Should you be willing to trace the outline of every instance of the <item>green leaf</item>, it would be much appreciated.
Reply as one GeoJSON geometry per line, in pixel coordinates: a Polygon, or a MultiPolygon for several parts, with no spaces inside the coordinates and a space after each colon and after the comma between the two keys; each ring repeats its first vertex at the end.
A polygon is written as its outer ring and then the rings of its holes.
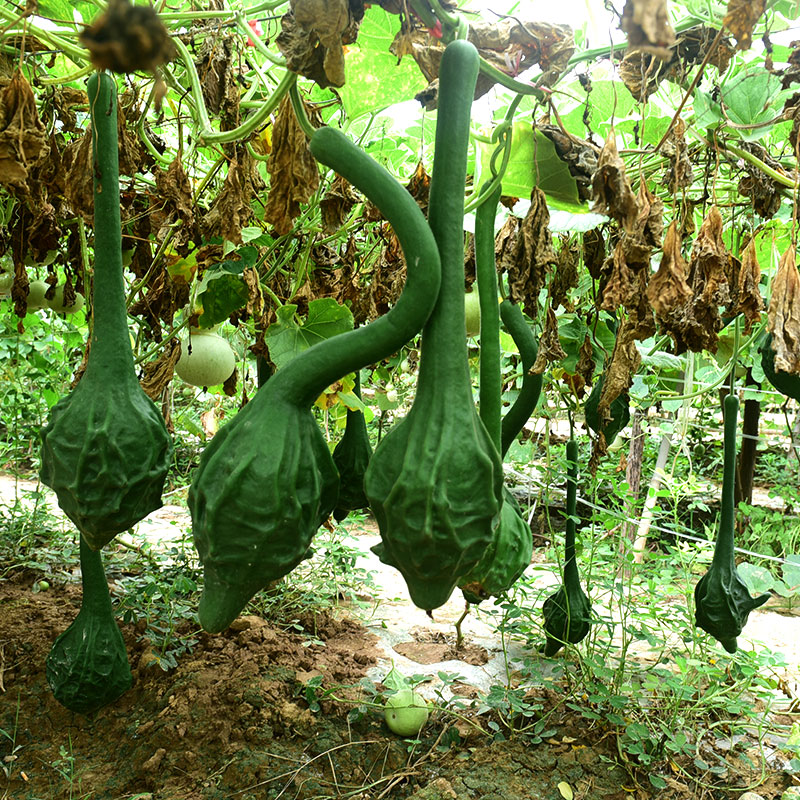
{"type": "MultiPolygon", "coordinates": [[[[781,90],[781,79],[764,69],[763,64],[752,68],[735,74],[722,85],[722,96],[729,120],[738,125],[753,126],[774,118],[781,107],[784,100],[793,93],[789,90],[781,90]]],[[[772,126],[763,126],[746,130],[734,129],[744,140],[755,140],[764,136],[772,126]]]]}
{"type": "Polygon", "coordinates": [[[244,306],[247,302],[249,295],[249,290],[241,276],[224,272],[207,273],[202,280],[206,285],[204,290],[196,296],[196,307],[202,308],[202,312],[198,318],[198,322],[201,329],[211,327],[226,320],[231,314],[244,306]]]}
{"type": "Polygon", "coordinates": [[[722,123],[724,118],[719,104],[712,100],[710,95],[700,90],[696,90],[694,94],[693,105],[695,116],[695,125],[699,128],[706,129],[716,127],[722,123]]]}
{"type": "Polygon", "coordinates": [[[771,590],[775,584],[775,580],[771,573],[766,568],[758,566],[748,562],[743,562],[738,565],[739,573],[752,594],[759,594],[771,590]]]}
{"type": "Polygon", "coordinates": [[[800,586],[800,555],[794,554],[786,555],[786,563],[783,564],[782,571],[783,578],[790,590],[796,591],[800,586]]]}
{"type": "Polygon", "coordinates": [[[395,56],[388,51],[399,26],[397,15],[391,15],[376,5],[367,9],[359,30],[357,43],[349,46],[345,58],[346,84],[338,90],[348,117],[353,119],[363,114],[385,108],[393,104],[408,100],[428,84],[413,59],[405,58],[398,64],[395,56]]]}
{"type": "Polygon", "coordinates": [[[339,304],[332,298],[322,298],[310,301],[307,319],[299,325],[295,318],[297,305],[288,304],[277,310],[278,320],[267,328],[266,337],[271,359],[279,369],[298,354],[321,341],[353,329],[353,316],[348,308],[339,304]]]}
{"type": "Polygon", "coordinates": [[[76,21],[73,11],[77,10],[83,22],[88,23],[102,12],[92,3],[85,0],[38,0],[37,15],[54,21],[66,21],[70,23],[76,21]]]}
{"type": "MultiPolygon", "coordinates": [[[[572,212],[588,211],[588,207],[580,201],[576,182],[565,163],[558,155],[552,142],[540,132],[535,132],[528,122],[514,122],[513,129],[511,151],[508,165],[502,181],[503,194],[523,198],[529,197],[534,186],[538,186],[548,196],[548,202],[572,212]]],[[[480,142],[479,146],[480,176],[479,184],[490,174],[490,161],[496,145],[480,142]]]]}

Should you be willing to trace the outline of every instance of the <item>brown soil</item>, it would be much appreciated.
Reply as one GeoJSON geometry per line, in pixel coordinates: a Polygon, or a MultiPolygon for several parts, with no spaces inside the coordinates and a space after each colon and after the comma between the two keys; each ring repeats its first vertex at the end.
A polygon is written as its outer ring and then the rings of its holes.
{"type": "MultiPolygon", "coordinates": [[[[503,741],[492,741],[467,722],[436,711],[415,745],[389,734],[379,709],[367,707],[353,714],[358,702],[370,699],[359,683],[375,659],[374,636],[354,621],[325,614],[299,621],[306,632],[285,632],[254,616],[242,617],[222,636],[198,635],[198,644],[168,673],[157,667],[140,625],[122,625],[134,676],[134,688],[91,720],[67,711],[54,700],[45,681],[44,663],[53,639],[72,621],[80,602],[80,589],[72,584],[33,594],[30,572],[0,583],[0,789],[3,800],[273,800],[324,800],[344,797],[353,800],[560,800],[566,784],[576,798],[587,800],[633,800],[651,797],[644,774],[633,775],[618,766],[613,737],[589,730],[585,721],[568,712],[550,719],[546,740],[538,742],[522,735],[503,741]],[[305,683],[321,675],[323,688],[310,691],[305,683]],[[315,714],[309,705],[316,700],[321,706],[315,714]]],[[[658,797],[671,800],[701,797],[678,780],[658,797]]],[[[418,646],[452,647],[448,642],[428,642],[418,646]]],[[[467,686],[461,696],[475,697],[467,686]]]]}

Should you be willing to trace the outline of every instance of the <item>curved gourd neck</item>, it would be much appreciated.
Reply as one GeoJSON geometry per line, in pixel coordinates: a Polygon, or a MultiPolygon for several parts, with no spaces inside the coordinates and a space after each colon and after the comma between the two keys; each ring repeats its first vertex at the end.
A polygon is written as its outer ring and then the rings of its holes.
{"type": "Polygon", "coordinates": [[[436,243],[414,199],[390,173],[368,156],[339,131],[325,127],[317,130],[310,141],[311,150],[317,160],[333,169],[374,202],[392,226],[406,257],[407,275],[403,293],[390,311],[370,324],[321,342],[296,357],[274,375],[257,394],[254,402],[264,402],[266,397],[280,397],[300,407],[310,407],[322,391],[344,375],[376,362],[398,350],[419,332],[428,316],[440,283],[440,262],[436,243]]]}
{"type": "Polygon", "coordinates": [[[80,535],[80,555],[81,573],[83,593],[81,610],[86,610],[95,613],[112,613],[111,601],[107,581],[102,562],[101,552],[92,550],[80,535]]]}
{"type": "Polygon", "coordinates": [[[103,379],[113,383],[115,379],[135,376],[127,324],[121,243],[116,84],[111,77],[103,73],[94,73],[87,82],[92,124],[92,142],[94,197],[94,270],[92,294],[92,315],[93,323],[87,375],[91,374],[101,365],[103,379]]]}
{"type": "Polygon", "coordinates": [[[724,453],[722,491],[719,529],[715,544],[713,563],[718,566],[734,565],[735,492],[736,457],[736,437],[737,433],[739,401],[735,394],[731,393],[725,397],[723,404],[724,426],[724,453]]]}
{"type": "Polygon", "coordinates": [[[478,68],[477,52],[472,56],[473,45],[457,40],[447,46],[440,65],[438,105],[433,171],[430,184],[428,221],[438,246],[442,267],[442,280],[436,304],[423,330],[419,379],[420,390],[428,381],[446,386],[452,400],[460,400],[459,392],[472,398],[465,331],[464,284],[464,203],[472,96],[478,68]]]}
{"type": "Polygon", "coordinates": [[[499,337],[500,323],[500,313],[497,297],[498,291],[494,244],[494,228],[496,212],[501,190],[499,185],[476,211],[475,232],[475,252],[481,323],[480,332],[480,416],[497,450],[501,453],[501,407],[502,379],[500,361],[501,354],[499,337]]]}
{"type": "Polygon", "coordinates": [[[567,444],[566,452],[567,456],[567,471],[566,502],[567,518],[565,534],[565,555],[564,572],[565,582],[568,575],[577,580],[578,576],[575,547],[577,503],[577,463],[578,451],[577,444],[574,439],[570,439],[567,444]]]}

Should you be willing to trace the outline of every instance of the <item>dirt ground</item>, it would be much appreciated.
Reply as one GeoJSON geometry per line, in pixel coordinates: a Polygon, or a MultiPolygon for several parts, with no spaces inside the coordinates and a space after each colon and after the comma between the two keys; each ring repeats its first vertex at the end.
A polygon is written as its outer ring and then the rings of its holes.
{"type": "MultiPolygon", "coordinates": [[[[744,791],[696,790],[677,779],[657,795],[648,787],[646,773],[622,769],[613,736],[570,712],[555,716],[547,739],[534,745],[524,735],[498,742],[442,712],[434,712],[415,745],[390,734],[378,708],[353,716],[359,682],[376,660],[376,637],[357,622],[325,614],[301,621],[304,631],[284,632],[257,617],[241,617],[224,635],[200,635],[198,645],[167,673],[155,664],[140,626],[122,625],[134,676],[133,689],[93,719],[70,713],[54,700],[45,681],[44,663],[52,642],[79,609],[80,587],[69,584],[33,594],[30,574],[18,573],[0,585],[0,798],[19,800],[228,800],[326,799],[379,800],[384,797],[423,800],[552,800],[568,797],[602,800],[736,797],[744,791]],[[336,693],[338,700],[323,699],[317,712],[311,711],[306,685],[313,676],[322,676],[322,687],[351,686],[336,693]]],[[[766,800],[779,797],[785,781],[777,774],[758,790],[766,800]]],[[[742,787],[759,774],[756,770],[736,781],[742,787]]],[[[476,720],[485,728],[486,716],[476,720]]]]}

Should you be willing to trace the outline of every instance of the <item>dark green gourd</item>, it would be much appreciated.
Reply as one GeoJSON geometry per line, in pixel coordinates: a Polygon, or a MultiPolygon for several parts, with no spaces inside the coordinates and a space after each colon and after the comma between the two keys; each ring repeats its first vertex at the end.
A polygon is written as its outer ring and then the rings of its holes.
{"type": "Polygon", "coordinates": [[[100,552],[92,550],[81,536],[80,545],[80,559],[83,594],[81,609],[72,624],[56,639],[46,661],[46,678],[56,700],[70,710],[85,714],[91,714],[121,696],[133,683],[124,641],[114,616],[100,552]]]}
{"type": "Polygon", "coordinates": [[[599,417],[598,408],[604,382],[604,376],[600,376],[585,403],[584,409],[586,424],[595,434],[603,433],[607,444],[611,444],[617,435],[630,421],[630,399],[627,392],[623,392],[611,403],[610,408],[611,419],[603,426],[599,417]]]}
{"type": "Polygon", "coordinates": [[[199,608],[200,623],[209,633],[226,629],[257,591],[291,571],[306,555],[315,532],[336,506],[340,480],[329,449],[310,410],[319,393],[344,375],[394,353],[423,327],[437,296],[441,274],[438,252],[432,233],[412,196],[385,170],[339,131],[324,127],[313,134],[309,145],[316,159],[330,167],[365,194],[392,225],[405,254],[408,269],[405,289],[392,310],[371,324],[314,345],[275,373],[228,425],[224,426],[205,450],[189,491],[194,540],[204,569],[204,585],[199,608]]]}
{"type": "Polygon", "coordinates": [[[162,416],[137,382],[127,323],[122,262],[119,194],[116,95],[114,80],[105,74],[94,74],[88,82],[92,121],[95,257],[92,312],[93,326],[86,372],[72,392],[57,403],[42,434],[40,479],[55,491],[61,508],[79,529],[89,546],[96,550],[162,505],[161,496],[173,449],[162,416]]]}
{"type": "Polygon", "coordinates": [[[522,385],[516,400],[502,418],[502,430],[501,451],[504,457],[512,443],[524,427],[537,405],[542,390],[542,374],[534,374],[530,372],[536,360],[538,352],[538,343],[519,306],[506,299],[500,304],[500,314],[504,325],[519,351],[523,374],[522,385]]]}
{"type": "MultiPolygon", "coordinates": [[[[344,434],[333,452],[333,460],[339,474],[339,489],[337,503],[333,513],[335,520],[342,521],[350,511],[367,508],[369,503],[364,490],[364,478],[372,453],[364,413],[359,410],[348,409],[344,434]]],[[[354,394],[360,398],[360,374],[357,369],[355,376],[354,394]]]]}
{"type": "Polygon", "coordinates": [[[769,592],[753,598],[736,568],[734,557],[736,442],[739,400],[732,392],[726,396],[723,404],[724,418],[724,462],[720,519],[713,560],[709,569],[695,586],[695,620],[697,626],[718,640],[730,654],[737,651],[737,638],[745,626],[750,612],[764,603],[770,598],[769,592]]]}
{"type": "Polygon", "coordinates": [[[477,564],[492,541],[501,506],[502,470],[499,454],[475,409],[468,365],[465,332],[463,252],[463,208],[471,105],[478,67],[478,55],[472,44],[458,39],[447,46],[439,70],[439,100],[434,163],[429,199],[429,223],[437,242],[442,263],[442,282],[435,308],[423,330],[420,369],[415,400],[407,416],[394,426],[378,445],[366,473],[365,489],[381,532],[382,545],[375,550],[382,560],[402,572],[414,604],[430,611],[446,602],[459,580],[477,564]]]}
{"type": "MultiPolygon", "coordinates": [[[[501,189],[497,189],[476,211],[475,234],[476,267],[482,323],[480,345],[480,416],[496,448],[501,449],[501,442],[506,434],[505,417],[501,424],[501,404],[502,382],[500,359],[499,326],[501,313],[497,301],[497,280],[494,249],[494,222],[501,189]]],[[[497,596],[510,589],[530,563],[532,552],[532,538],[530,529],[512,495],[504,487],[500,519],[491,542],[478,564],[457,583],[468,603],[478,603],[492,596],[497,596]]],[[[518,419],[522,418],[517,398],[518,419]]],[[[532,340],[533,337],[523,319],[523,323],[532,340]]],[[[521,425],[530,416],[531,406],[521,425]]]]}
{"type": "Polygon", "coordinates": [[[771,334],[767,334],[760,345],[761,365],[765,376],[771,385],[779,392],[788,397],[800,401],[800,375],[785,372],[776,370],[774,360],[775,354],[771,346],[772,340],[771,334]]]}
{"type": "Polygon", "coordinates": [[[567,465],[567,498],[566,502],[567,516],[565,539],[565,558],[563,570],[563,584],[557,591],[546,599],[543,606],[544,628],[546,639],[544,650],[545,656],[552,657],[567,643],[576,644],[585,638],[591,627],[591,604],[581,585],[577,564],[575,549],[577,498],[578,447],[575,439],[570,439],[566,445],[567,465]]]}

